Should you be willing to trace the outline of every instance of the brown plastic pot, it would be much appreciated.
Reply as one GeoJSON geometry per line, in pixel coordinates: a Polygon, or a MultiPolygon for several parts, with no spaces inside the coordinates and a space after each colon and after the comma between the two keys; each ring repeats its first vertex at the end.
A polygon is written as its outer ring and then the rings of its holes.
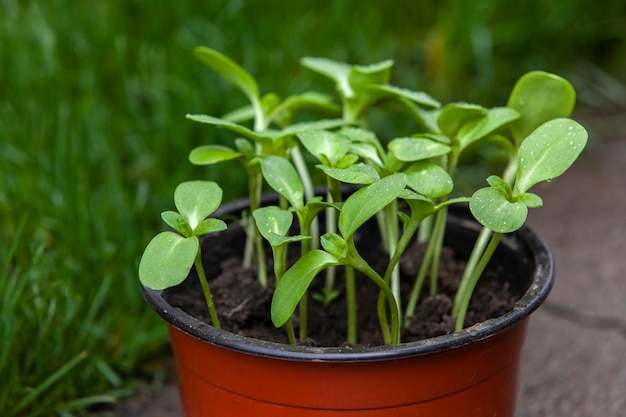
{"type": "MultiPolygon", "coordinates": [[[[515,411],[521,350],[524,340],[529,315],[545,300],[551,288],[554,274],[553,261],[547,246],[527,227],[504,237],[490,265],[511,281],[511,287],[521,295],[513,310],[503,316],[478,324],[453,334],[401,345],[354,349],[297,347],[248,338],[213,328],[167,303],[160,292],[143,288],[145,297],[154,310],[168,322],[171,342],[175,354],[182,402],[186,417],[362,417],[371,416],[382,417],[427,416],[431,417],[474,416],[512,417],[515,411]]],[[[478,225],[468,218],[465,211],[451,210],[446,242],[462,252],[470,249],[479,230],[478,225]]],[[[235,213],[245,207],[239,202],[224,207],[223,213],[235,213]]]]}

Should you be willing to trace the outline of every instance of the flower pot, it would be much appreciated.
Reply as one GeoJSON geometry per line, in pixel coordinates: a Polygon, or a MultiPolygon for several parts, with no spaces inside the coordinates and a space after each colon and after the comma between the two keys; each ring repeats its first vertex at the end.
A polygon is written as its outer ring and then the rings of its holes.
{"type": "MultiPolygon", "coordinates": [[[[518,388],[520,355],[529,316],[547,297],[553,282],[553,261],[545,244],[529,229],[523,228],[503,239],[489,267],[511,280],[510,285],[521,297],[510,312],[453,334],[392,346],[348,348],[318,348],[288,345],[258,340],[215,329],[167,303],[161,292],[144,288],[145,297],[153,309],[167,321],[177,366],[182,402],[186,417],[254,417],[409,416],[449,417],[454,416],[513,416],[518,388]]],[[[468,253],[480,229],[464,210],[451,209],[447,228],[446,243],[462,253],[468,253]]],[[[220,214],[237,214],[245,209],[245,203],[237,202],[224,206],[220,214]]]]}

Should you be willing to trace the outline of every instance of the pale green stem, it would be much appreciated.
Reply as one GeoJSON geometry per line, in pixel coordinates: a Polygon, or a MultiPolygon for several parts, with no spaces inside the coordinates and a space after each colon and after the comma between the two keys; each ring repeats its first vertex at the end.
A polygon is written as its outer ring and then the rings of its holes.
{"type": "Polygon", "coordinates": [[[210,289],[204,268],[202,261],[201,252],[202,251],[198,250],[194,263],[202,289],[204,296],[208,309],[213,327],[219,329],[221,328],[210,289]]]}
{"type": "Polygon", "coordinates": [[[347,314],[347,339],[348,343],[355,344],[357,343],[357,311],[356,294],[354,270],[352,267],[346,265],[345,268],[346,292],[347,314]]]}
{"type": "Polygon", "coordinates": [[[465,318],[474,289],[488,263],[492,257],[501,239],[502,235],[501,233],[494,233],[480,260],[473,271],[466,288],[462,296],[456,321],[455,331],[460,331],[463,327],[465,318]]]}
{"type": "Polygon", "coordinates": [[[391,327],[386,319],[386,315],[384,303],[378,303],[378,315],[385,344],[396,344],[400,343],[400,324],[397,304],[394,296],[390,288],[385,281],[358,253],[355,247],[353,238],[352,237],[347,240],[350,260],[349,264],[372,280],[380,289],[383,293],[388,303],[391,316],[391,327]]]}

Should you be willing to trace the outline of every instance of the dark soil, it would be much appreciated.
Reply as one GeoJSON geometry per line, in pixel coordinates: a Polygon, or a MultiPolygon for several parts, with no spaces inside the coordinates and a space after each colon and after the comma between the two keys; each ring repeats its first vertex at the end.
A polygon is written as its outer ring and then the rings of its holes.
{"type": "MultiPolygon", "coordinates": [[[[260,287],[253,269],[242,268],[241,256],[243,247],[242,234],[238,225],[229,225],[229,232],[220,234],[219,243],[212,237],[203,242],[206,268],[222,328],[231,332],[259,339],[287,343],[286,332],[282,329],[275,329],[270,320],[270,310],[272,290],[260,287]],[[215,259],[225,259],[217,265],[215,259]]],[[[444,248],[439,274],[438,293],[432,297],[424,289],[410,327],[403,330],[402,342],[413,341],[450,333],[454,330],[454,320],[450,315],[455,292],[465,264],[455,258],[455,254],[450,248],[444,248]]],[[[344,296],[340,296],[324,308],[322,303],[315,300],[310,294],[320,293],[325,279],[321,276],[314,280],[308,296],[309,313],[308,328],[309,337],[303,344],[315,346],[345,346],[346,321],[344,296]]],[[[469,326],[503,314],[511,310],[520,294],[512,294],[508,285],[488,275],[481,279],[474,293],[465,324],[469,326]]],[[[376,311],[378,288],[367,278],[357,273],[358,339],[360,345],[379,345],[383,343],[376,311]]],[[[184,283],[165,292],[166,299],[172,304],[203,321],[211,323],[196,274],[192,273],[184,283]]],[[[403,284],[402,293],[408,295],[418,269],[425,248],[416,244],[408,249],[401,261],[401,271],[403,284]]],[[[368,244],[379,240],[362,239],[357,245],[362,256],[377,270],[384,271],[387,256],[381,248],[368,244]]],[[[337,289],[343,294],[342,268],[337,268],[337,289]]],[[[298,329],[297,314],[293,316],[294,326],[298,329]]],[[[272,261],[268,258],[268,270],[272,271],[272,261]]],[[[273,287],[273,276],[269,286],[273,287]]]]}

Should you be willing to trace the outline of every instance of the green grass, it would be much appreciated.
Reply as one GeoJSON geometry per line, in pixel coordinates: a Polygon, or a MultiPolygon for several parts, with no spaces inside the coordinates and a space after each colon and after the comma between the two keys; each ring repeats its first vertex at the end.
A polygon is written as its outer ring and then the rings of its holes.
{"type": "Polygon", "coordinates": [[[184,113],[221,114],[244,103],[244,97],[194,60],[190,49],[201,44],[221,50],[240,62],[260,80],[262,90],[283,93],[329,87],[321,77],[307,76],[297,62],[302,55],[315,55],[364,64],[390,58],[396,59],[395,84],[426,91],[443,100],[467,97],[500,105],[514,79],[529,69],[541,68],[567,74],[574,71],[577,61],[593,61],[613,75],[622,64],[623,2],[607,1],[600,10],[581,0],[555,5],[549,0],[512,5],[507,1],[445,1],[429,7],[419,2],[397,2],[394,9],[372,0],[283,2],[131,0],[95,0],[86,2],[2,0],[0,26],[0,271],[0,404],[3,416],[43,416],[80,414],[90,404],[111,402],[132,392],[134,378],[144,376],[140,364],[166,354],[166,329],[141,299],[136,269],[144,245],[161,226],[157,214],[172,207],[171,192],[178,182],[203,176],[232,180],[226,200],[243,193],[243,172],[223,168],[198,169],[185,162],[189,149],[204,142],[231,140],[228,134],[185,121],[184,113]]]}

